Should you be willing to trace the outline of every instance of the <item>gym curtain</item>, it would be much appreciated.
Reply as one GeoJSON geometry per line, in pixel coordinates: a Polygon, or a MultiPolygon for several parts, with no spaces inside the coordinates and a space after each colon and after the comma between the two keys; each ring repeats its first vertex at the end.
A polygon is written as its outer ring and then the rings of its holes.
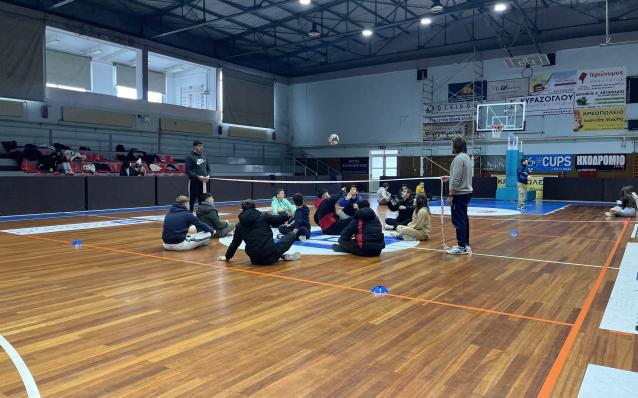
{"type": "Polygon", "coordinates": [[[223,103],[223,122],[226,123],[246,126],[266,128],[274,128],[274,80],[248,74],[231,69],[224,68],[222,71],[223,75],[223,103]]]}

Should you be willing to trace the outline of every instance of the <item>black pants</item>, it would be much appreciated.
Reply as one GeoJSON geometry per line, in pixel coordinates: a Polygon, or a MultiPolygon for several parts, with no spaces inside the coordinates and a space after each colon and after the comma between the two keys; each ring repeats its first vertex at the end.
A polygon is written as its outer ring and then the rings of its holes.
{"type": "Polygon", "coordinates": [[[254,265],[271,265],[277,263],[283,256],[292,246],[296,239],[296,235],[291,231],[281,238],[280,241],[275,244],[275,248],[272,253],[266,256],[262,257],[251,257],[251,263],[254,265]]]}
{"type": "Polygon", "coordinates": [[[189,190],[188,190],[190,201],[190,210],[193,211],[195,202],[200,203],[200,197],[203,192],[203,186],[204,182],[197,180],[189,179],[189,190]]]}
{"type": "Polygon", "coordinates": [[[389,225],[396,229],[396,227],[400,225],[407,226],[411,219],[408,218],[404,219],[396,218],[398,219],[392,218],[386,218],[385,220],[385,224],[389,225]]]}
{"type": "Polygon", "coordinates": [[[468,207],[472,194],[463,194],[461,195],[453,195],[453,202],[451,208],[451,212],[452,222],[456,230],[457,242],[459,247],[464,247],[470,245],[470,227],[468,215],[468,207]]]}
{"type": "Polygon", "coordinates": [[[338,220],[329,228],[325,231],[322,232],[326,235],[340,235],[343,230],[347,227],[351,220],[351,218],[347,218],[349,219],[338,220]]]}
{"type": "Polygon", "coordinates": [[[273,219],[275,222],[271,225],[274,227],[278,227],[290,220],[290,218],[287,212],[282,212],[275,215],[274,215],[273,219]]]}
{"type": "Polygon", "coordinates": [[[372,257],[379,256],[382,250],[366,250],[359,247],[355,240],[349,239],[351,240],[345,240],[340,238],[338,242],[339,246],[340,246],[346,251],[352,254],[360,256],[368,257],[372,257]]]}
{"type": "MultiPolygon", "coordinates": [[[[304,235],[307,239],[310,238],[310,231],[308,227],[303,226],[298,228],[297,227],[297,232],[296,236],[295,234],[297,241],[300,236],[304,235]]],[[[280,233],[285,235],[293,231],[294,227],[292,228],[285,226],[282,225],[278,228],[280,233]]]]}

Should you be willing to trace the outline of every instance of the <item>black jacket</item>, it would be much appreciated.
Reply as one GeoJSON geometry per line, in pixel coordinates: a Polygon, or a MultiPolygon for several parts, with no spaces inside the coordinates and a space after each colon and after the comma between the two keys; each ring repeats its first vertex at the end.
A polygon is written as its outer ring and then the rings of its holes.
{"type": "Polygon", "coordinates": [[[309,231],[311,228],[309,217],[310,212],[309,207],[305,205],[296,209],[294,216],[294,228],[306,227],[309,231]]]}
{"type": "Polygon", "coordinates": [[[212,233],[216,232],[207,225],[203,223],[188,210],[184,207],[174,203],[166,215],[164,220],[162,238],[164,243],[171,244],[177,244],[183,242],[187,235],[189,227],[192,225],[196,226],[198,230],[203,230],[212,233]]]}
{"type": "Polygon", "coordinates": [[[271,258],[276,248],[271,227],[278,223],[280,217],[261,213],[261,212],[255,209],[248,209],[241,212],[239,216],[239,223],[236,227],[235,233],[232,241],[226,253],[227,261],[232,258],[240,244],[244,241],[246,254],[250,257],[252,262],[257,264],[261,263],[260,259],[271,258]]]}
{"type": "Polygon", "coordinates": [[[385,248],[384,236],[382,230],[382,226],[375,212],[371,208],[367,207],[355,211],[353,218],[345,229],[341,233],[340,239],[347,240],[354,239],[359,248],[365,251],[379,251],[385,248]]]}
{"type": "Polygon", "coordinates": [[[517,182],[523,184],[527,185],[528,183],[528,174],[529,174],[528,170],[528,166],[524,166],[522,165],[517,168],[517,182]]]}
{"type": "Polygon", "coordinates": [[[186,157],[185,162],[185,170],[190,179],[196,181],[198,180],[198,176],[208,176],[210,173],[210,169],[209,164],[207,158],[202,155],[198,155],[194,152],[186,157]]]}
{"type": "Polygon", "coordinates": [[[388,205],[388,209],[392,211],[398,211],[398,215],[396,219],[398,223],[405,220],[412,220],[412,215],[414,211],[414,199],[412,195],[407,199],[405,200],[401,198],[393,198],[388,205]],[[399,206],[404,206],[407,208],[403,210],[399,209],[399,206]]]}
{"type": "Polygon", "coordinates": [[[201,202],[196,212],[198,218],[204,223],[212,228],[216,230],[220,230],[224,228],[228,227],[228,223],[219,219],[218,210],[211,204],[207,202],[201,202]]]}

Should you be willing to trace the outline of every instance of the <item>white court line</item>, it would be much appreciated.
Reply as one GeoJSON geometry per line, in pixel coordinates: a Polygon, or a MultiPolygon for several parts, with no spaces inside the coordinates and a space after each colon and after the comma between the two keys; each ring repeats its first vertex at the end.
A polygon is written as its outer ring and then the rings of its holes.
{"type": "Polygon", "coordinates": [[[493,220],[506,221],[531,222],[541,222],[564,223],[624,223],[623,220],[616,221],[606,220],[561,220],[549,219],[551,220],[543,219],[528,219],[510,218],[502,219],[498,218],[476,217],[472,217],[471,219],[493,220]]]}
{"type": "MultiPolygon", "coordinates": [[[[558,264],[578,266],[594,268],[602,268],[602,266],[596,265],[577,263],[557,261],[539,259],[519,257],[490,254],[472,252],[472,256],[480,256],[500,258],[518,260],[528,261],[535,262],[541,262],[554,264],[558,264]]],[[[414,249],[420,250],[433,251],[444,252],[445,250],[441,249],[414,247],[414,249]]],[[[614,269],[618,270],[620,267],[607,267],[610,269],[614,269]]]]}
{"type": "Polygon", "coordinates": [[[566,205],[557,209],[556,209],[544,214],[545,216],[548,215],[555,213],[564,209],[571,206],[571,204],[567,204],[569,205],[566,205]]]}
{"type": "Polygon", "coordinates": [[[637,237],[638,231],[638,225],[637,223],[634,227],[632,234],[631,233],[631,238],[634,239],[637,237]]]}
{"type": "Polygon", "coordinates": [[[6,352],[16,368],[23,382],[29,398],[40,398],[40,394],[34,379],[25,363],[19,354],[11,344],[0,334],[0,345],[6,352]]]}

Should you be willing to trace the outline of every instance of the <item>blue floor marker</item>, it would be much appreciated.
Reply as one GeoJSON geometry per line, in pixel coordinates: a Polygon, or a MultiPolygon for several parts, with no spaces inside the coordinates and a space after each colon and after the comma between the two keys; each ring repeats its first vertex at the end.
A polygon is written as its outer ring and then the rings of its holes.
{"type": "Polygon", "coordinates": [[[380,285],[372,288],[371,291],[375,296],[381,296],[386,294],[389,293],[389,290],[383,286],[381,285],[380,285]]]}
{"type": "Polygon", "coordinates": [[[519,235],[518,231],[516,230],[512,230],[511,232],[511,236],[514,237],[518,237],[519,235]]]}
{"type": "Polygon", "coordinates": [[[78,240],[74,240],[76,241],[72,241],[71,244],[74,247],[81,247],[83,244],[83,242],[78,240]]]}

